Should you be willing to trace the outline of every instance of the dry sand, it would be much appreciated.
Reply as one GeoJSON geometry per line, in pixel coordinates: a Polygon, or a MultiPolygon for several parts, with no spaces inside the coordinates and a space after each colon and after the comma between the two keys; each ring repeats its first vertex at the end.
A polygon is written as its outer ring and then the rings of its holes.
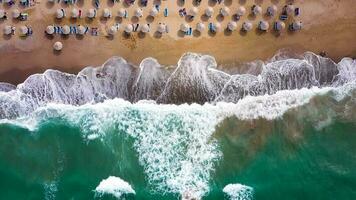
{"type": "MultiPolygon", "coordinates": [[[[265,16],[253,17],[247,14],[237,22],[239,29],[244,21],[251,21],[256,29],[257,24],[262,18],[270,22],[270,31],[263,33],[254,30],[246,34],[236,31],[232,32],[222,31],[214,35],[209,34],[207,30],[200,35],[195,32],[192,36],[184,36],[179,30],[179,25],[187,20],[178,15],[178,8],[185,7],[188,11],[193,5],[192,0],[187,0],[183,6],[179,0],[166,0],[161,2],[161,10],[156,18],[152,21],[146,17],[149,10],[157,1],[149,1],[147,7],[143,7],[144,17],[139,19],[132,17],[134,10],[138,7],[137,2],[132,6],[128,7],[120,3],[110,4],[111,0],[101,1],[101,6],[98,12],[98,17],[92,22],[84,17],[76,20],[68,19],[72,8],[76,7],[85,13],[89,8],[93,8],[92,1],[86,1],[80,0],[76,5],[50,4],[46,0],[38,1],[34,7],[19,9],[27,11],[30,16],[28,21],[20,22],[11,19],[11,11],[14,7],[8,8],[1,5],[10,15],[10,19],[0,21],[0,31],[6,25],[13,25],[18,28],[22,25],[31,25],[34,33],[31,37],[21,38],[16,34],[9,38],[4,36],[0,36],[0,81],[16,83],[22,82],[29,74],[41,72],[49,68],[61,69],[61,71],[76,72],[86,66],[95,66],[100,65],[112,56],[121,56],[130,62],[138,65],[145,57],[154,57],[163,65],[175,65],[184,52],[194,52],[213,55],[218,63],[226,67],[259,59],[265,60],[273,56],[278,50],[287,49],[300,53],[307,51],[319,52],[325,51],[327,55],[336,61],[346,56],[356,57],[356,7],[355,0],[294,0],[294,4],[301,9],[301,16],[294,19],[303,21],[304,26],[302,31],[292,33],[285,30],[278,36],[272,29],[272,22],[276,20],[278,16],[270,18],[265,16]],[[79,24],[99,28],[100,36],[87,35],[82,38],[71,35],[67,37],[56,35],[52,38],[47,36],[44,32],[46,26],[52,24],[79,24]],[[123,25],[130,23],[137,23],[142,24],[151,22],[151,33],[145,35],[134,33],[129,37],[123,37],[123,25]],[[121,30],[112,38],[106,37],[106,28],[116,23],[121,23],[121,30]],[[169,33],[158,37],[155,31],[158,23],[166,23],[170,29],[169,33]],[[56,20],[54,15],[57,8],[64,7],[67,13],[67,18],[62,20],[56,20]],[[116,18],[117,12],[122,6],[129,11],[129,18],[123,19],[116,18]],[[113,14],[112,19],[105,20],[100,18],[104,8],[109,8],[113,14]],[[65,48],[60,52],[54,52],[52,46],[55,41],[61,41],[65,48]],[[163,8],[169,8],[169,17],[163,17],[163,8]]],[[[203,1],[199,7],[199,14],[193,21],[188,23],[194,28],[196,24],[201,21],[207,26],[209,22],[220,21],[223,28],[232,19],[232,15],[240,5],[245,6],[248,12],[254,3],[260,4],[265,12],[268,5],[276,4],[279,10],[290,0],[227,0],[223,3],[212,5],[210,1],[203,1]],[[223,18],[217,16],[219,9],[227,5],[231,11],[230,16],[223,18]],[[209,3],[215,10],[213,18],[207,19],[202,16],[209,3]]]]}

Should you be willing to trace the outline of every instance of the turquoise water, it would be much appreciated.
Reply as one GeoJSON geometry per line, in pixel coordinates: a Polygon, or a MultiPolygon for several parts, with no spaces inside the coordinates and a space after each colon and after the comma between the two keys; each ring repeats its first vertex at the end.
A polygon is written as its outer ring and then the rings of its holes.
{"type": "Polygon", "coordinates": [[[81,110],[59,109],[54,112],[51,108],[40,114],[41,118],[35,129],[30,129],[11,123],[0,123],[0,199],[115,199],[111,194],[96,195],[95,189],[101,181],[110,176],[119,177],[127,182],[134,188],[136,195],[126,195],[126,199],[180,199],[180,193],[188,188],[200,189],[204,200],[230,199],[222,190],[229,183],[240,183],[253,188],[253,199],[356,199],[356,193],[356,130],[355,121],[341,117],[335,117],[318,127],[306,111],[314,107],[319,111],[314,115],[322,115],[329,112],[335,104],[325,100],[317,106],[317,100],[303,107],[292,110],[280,117],[273,120],[241,120],[231,116],[218,123],[210,107],[199,106],[182,108],[177,106],[170,107],[157,105],[152,108],[130,106],[105,112],[106,117],[100,116],[98,111],[85,109],[81,110]],[[162,108],[160,112],[151,113],[158,108],[162,108]],[[329,104],[322,110],[319,105],[329,104]],[[62,113],[70,113],[71,119],[62,113]],[[97,125],[101,125],[100,132],[97,125]]]}

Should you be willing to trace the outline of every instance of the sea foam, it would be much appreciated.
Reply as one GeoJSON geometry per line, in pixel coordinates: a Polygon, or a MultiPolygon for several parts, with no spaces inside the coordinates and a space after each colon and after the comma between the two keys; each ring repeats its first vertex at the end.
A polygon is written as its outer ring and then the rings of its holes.
{"type": "Polygon", "coordinates": [[[232,200],[252,200],[253,198],[253,189],[252,187],[240,184],[228,184],[223,188],[223,192],[228,195],[229,199],[232,200]]]}
{"type": "Polygon", "coordinates": [[[118,199],[122,197],[123,195],[128,194],[135,194],[135,192],[131,185],[125,181],[118,177],[112,176],[110,176],[106,179],[102,180],[96,188],[95,191],[97,195],[101,196],[105,194],[110,194],[114,196],[118,199]]]}

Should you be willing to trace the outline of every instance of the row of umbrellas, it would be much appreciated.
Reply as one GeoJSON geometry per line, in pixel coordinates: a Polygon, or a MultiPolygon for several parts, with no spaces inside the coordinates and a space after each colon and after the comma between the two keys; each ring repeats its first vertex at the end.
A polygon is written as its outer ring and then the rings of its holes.
{"type": "MultiPolygon", "coordinates": [[[[6,35],[10,35],[14,33],[16,29],[16,27],[8,25],[5,25],[3,29],[3,34],[6,35]]],[[[29,30],[30,29],[26,26],[20,26],[19,28],[19,32],[21,36],[26,36],[28,34],[29,30]]]]}
{"type": "MultiPolygon", "coordinates": [[[[255,5],[251,8],[252,15],[258,15],[262,13],[263,11],[261,6],[255,5]]],[[[243,6],[239,6],[236,11],[235,14],[240,17],[246,14],[246,8],[243,6]]],[[[223,16],[228,16],[231,12],[229,7],[224,7],[219,10],[219,14],[223,16]]],[[[97,15],[97,10],[93,9],[89,9],[85,15],[89,18],[95,18],[97,15]]],[[[277,11],[277,7],[274,5],[267,7],[267,14],[270,15],[274,15],[277,11]]],[[[57,9],[56,16],[58,19],[63,18],[67,15],[66,14],[64,9],[57,9]]],[[[73,8],[70,14],[72,18],[76,18],[80,17],[80,12],[77,8],[73,8]]],[[[208,7],[204,10],[204,14],[209,17],[213,16],[214,12],[214,10],[212,7],[208,7]]],[[[199,15],[198,14],[199,10],[197,7],[193,7],[189,10],[188,15],[193,16],[199,15]]],[[[105,8],[102,13],[102,17],[108,18],[112,16],[111,10],[107,8],[105,8]]],[[[149,16],[155,17],[158,13],[159,12],[157,8],[156,7],[152,7],[149,12],[149,16]]],[[[134,12],[134,15],[138,17],[142,17],[143,15],[143,10],[140,8],[136,8],[134,12]]],[[[291,4],[286,6],[286,14],[290,14],[294,12],[294,5],[291,5],[291,4]]],[[[118,16],[121,17],[125,17],[127,14],[127,10],[123,9],[125,8],[120,8],[118,12],[118,16]]],[[[0,12],[0,19],[1,17],[1,10],[0,12]]]]}

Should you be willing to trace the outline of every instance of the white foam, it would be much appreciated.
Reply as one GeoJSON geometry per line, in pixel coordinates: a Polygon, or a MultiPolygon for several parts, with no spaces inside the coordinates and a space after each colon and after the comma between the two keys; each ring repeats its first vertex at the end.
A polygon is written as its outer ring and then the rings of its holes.
{"type": "Polygon", "coordinates": [[[223,189],[223,192],[227,194],[229,196],[230,200],[252,200],[253,198],[253,189],[252,187],[240,184],[236,183],[238,184],[230,184],[226,185],[223,189]]]}
{"type": "Polygon", "coordinates": [[[112,176],[110,176],[106,179],[102,180],[95,190],[96,194],[100,196],[106,194],[110,194],[114,196],[119,199],[119,198],[125,194],[135,194],[135,192],[133,188],[132,188],[130,184],[118,177],[112,176]]]}

